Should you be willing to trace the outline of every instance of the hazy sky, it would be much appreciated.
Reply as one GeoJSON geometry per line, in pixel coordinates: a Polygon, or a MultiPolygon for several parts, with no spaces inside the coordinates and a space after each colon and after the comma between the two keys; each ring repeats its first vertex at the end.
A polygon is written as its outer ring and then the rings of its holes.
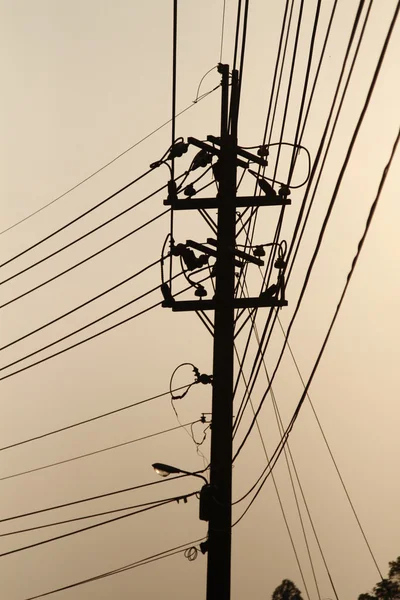
{"type": "MultiPolygon", "coordinates": [[[[170,118],[172,1],[84,0],[0,0],[2,105],[1,116],[1,231],[7,228],[63,193],[170,118]]],[[[393,164],[371,230],[330,341],[309,393],[381,570],[400,553],[399,428],[398,307],[400,303],[398,225],[399,153],[393,164]]],[[[90,342],[1,383],[1,447],[167,391],[171,373],[179,363],[190,361],[209,374],[212,362],[212,339],[194,313],[174,313],[160,307],[90,342]]],[[[194,471],[204,463],[184,429],[77,461],[3,481],[6,476],[178,426],[168,396],[128,411],[36,442],[0,452],[0,519],[156,480],[151,464],[159,460],[194,471]]],[[[337,303],[398,128],[400,28],[397,24],[291,337],[291,346],[304,379],[309,375],[337,303]]],[[[0,558],[1,599],[20,600],[108,571],[206,535],[206,524],[198,520],[198,500],[192,497],[187,504],[176,503],[65,539],[0,558]]],[[[371,588],[379,578],[343,491],[310,407],[306,402],[289,441],[319,540],[340,600],[350,600],[371,588]]],[[[169,228],[168,217],[163,218],[47,286],[0,310],[2,346],[84,302],[158,259],[169,228]]],[[[294,580],[306,597],[271,477],[244,519],[233,531],[232,598],[267,599],[284,577],[294,580]]],[[[352,134],[361,109],[397,1],[375,0],[361,50],[304,238],[287,291],[288,307],[280,312],[284,328],[289,323],[352,134]]],[[[0,237],[2,263],[143,173],[170,146],[170,127],[166,127],[80,187],[0,237]]],[[[244,146],[261,144],[285,2],[251,0],[238,141],[244,146]]],[[[205,597],[206,558],[201,555],[192,563],[179,555],[53,596],[58,600],[153,599],[163,597],[198,600],[205,597]]],[[[201,77],[220,61],[222,0],[179,1],[177,110],[192,105],[201,77]]],[[[160,194],[61,254],[1,286],[2,304],[86,257],[165,210],[160,194]]],[[[303,142],[314,159],[330,106],[358,2],[349,0],[339,4],[303,142]]],[[[159,284],[159,266],[56,324],[1,352],[2,367],[107,313],[159,284]]],[[[169,171],[162,168],[30,253],[1,269],[1,281],[110,218],[166,183],[169,171]]],[[[177,495],[199,489],[198,481],[188,478],[0,525],[0,533],[177,495]]],[[[276,481],[294,538],[311,600],[317,597],[284,457],[275,468],[276,481]]],[[[177,135],[199,137],[218,134],[220,96],[218,90],[177,119],[177,135]]],[[[297,63],[284,138],[293,141],[316,0],[305,0],[297,63]]],[[[234,499],[244,494],[256,480],[267,462],[256,429],[234,467],[234,499]]],[[[284,424],[288,423],[303,389],[291,357],[286,353],[273,388],[284,424]]],[[[132,315],[162,299],[158,291],[36,357],[46,356],[132,315]]],[[[182,423],[194,421],[210,409],[211,388],[195,386],[176,406],[182,423]]],[[[79,528],[82,522],[2,538],[1,553],[79,528]]],[[[183,214],[176,217],[175,240],[204,240],[209,234],[198,215],[183,214]]],[[[335,598],[301,501],[301,507],[322,598],[335,598]]],[[[227,0],[222,61],[232,64],[237,2],[227,0]]],[[[273,452],[279,436],[269,396],[258,421],[269,453],[273,452]]],[[[278,209],[263,209],[256,234],[257,243],[272,241],[278,209]]],[[[305,188],[292,191],[292,204],[286,212],[281,239],[290,239],[305,188]]],[[[323,0],[315,51],[314,74],[333,1],[323,0]]],[[[265,361],[272,372],[284,337],[276,327],[265,361]]],[[[286,66],[272,141],[279,139],[288,75],[286,66]]],[[[262,370],[252,398],[257,407],[266,386],[266,375],[262,370]]],[[[218,85],[219,77],[215,70],[205,77],[200,94],[218,85]]],[[[259,289],[260,277],[256,267],[249,270],[248,283],[253,294],[259,289]]],[[[306,172],[301,154],[293,179],[300,181],[306,172]]],[[[177,375],[177,385],[192,380],[190,367],[177,375]]],[[[240,193],[252,193],[255,181],[247,175],[240,193]]],[[[251,419],[249,410],[237,437],[241,440],[251,419]]],[[[193,155],[193,151],[175,166],[182,173],[193,155]]],[[[282,173],[287,167],[291,152],[282,152],[282,173]]],[[[259,311],[258,326],[261,332],[267,312],[259,311]]],[[[245,502],[234,509],[235,518],[243,514],[245,502]]],[[[256,345],[244,370],[249,375],[256,345]]],[[[244,334],[237,343],[241,353],[246,338],[244,334]]],[[[300,1],[296,0],[293,18],[297,18],[300,1]]],[[[270,177],[276,154],[271,151],[270,177]]],[[[207,457],[209,437],[202,448],[207,457]]]]}

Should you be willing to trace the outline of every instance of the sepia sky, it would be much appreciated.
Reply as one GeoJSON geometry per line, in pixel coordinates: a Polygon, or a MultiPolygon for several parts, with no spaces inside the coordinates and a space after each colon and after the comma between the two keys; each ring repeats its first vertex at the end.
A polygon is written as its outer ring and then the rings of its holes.
{"type": "MultiPolygon", "coordinates": [[[[77,188],[28,219],[23,219],[64,193],[171,118],[172,1],[96,0],[0,0],[1,122],[1,176],[0,255],[2,263],[64,225],[146,171],[151,163],[163,156],[171,142],[171,126],[164,127],[77,188]]],[[[398,242],[400,153],[395,158],[338,320],[310,389],[311,400],[382,575],[387,573],[387,562],[399,556],[400,525],[399,430],[400,246],[398,242]]],[[[191,471],[202,469],[209,456],[209,430],[201,455],[183,428],[99,454],[16,477],[9,476],[179,426],[168,395],[148,403],[34,442],[0,452],[0,534],[198,491],[200,481],[189,477],[25,518],[1,522],[13,516],[158,480],[150,465],[158,460],[191,471]]],[[[0,382],[0,448],[168,391],[171,374],[180,363],[191,362],[203,373],[212,373],[212,338],[194,313],[178,313],[159,307],[113,330],[41,364],[0,382]]],[[[309,376],[334,313],[399,127],[399,80],[400,27],[397,23],[367,112],[337,196],[316,263],[290,337],[290,347],[305,381],[309,376]]],[[[185,503],[173,503],[98,528],[0,558],[0,598],[22,600],[101,574],[206,536],[206,523],[198,520],[198,501],[194,495],[185,503]]],[[[326,564],[340,600],[352,600],[379,581],[379,575],[355,519],[313,413],[307,400],[291,433],[289,445],[326,564]]],[[[165,216],[65,275],[1,309],[1,347],[78,306],[159,259],[170,221],[165,216]]],[[[396,0],[374,0],[357,62],[287,290],[288,307],[279,312],[283,329],[288,326],[396,5],[396,0]]],[[[284,578],[293,580],[307,599],[271,476],[242,521],[233,529],[232,599],[266,600],[284,578]]],[[[220,90],[193,104],[203,75],[220,61],[223,0],[179,1],[178,31],[177,110],[192,107],[177,119],[176,135],[201,139],[219,134],[220,90]]],[[[239,126],[239,145],[252,147],[262,143],[285,1],[250,0],[239,126]]],[[[154,599],[201,600],[205,597],[206,556],[189,563],[181,554],[50,596],[58,600],[154,599]]],[[[50,259],[0,286],[1,306],[164,212],[165,191],[50,259]]],[[[159,265],[40,332],[1,351],[0,368],[101,317],[160,284],[159,265]]],[[[314,160],[330,108],[358,2],[349,0],[339,2],[303,140],[314,160]]],[[[168,170],[162,167],[37,248],[0,269],[1,282],[109,219],[167,183],[168,170]]],[[[315,585],[284,455],[274,470],[275,480],[296,547],[311,600],[336,598],[296,483],[296,490],[319,590],[315,585]]],[[[317,0],[305,0],[298,52],[283,140],[293,142],[317,0]]],[[[251,489],[267,463],[259,433],[255,427],[233,468],[234,500],[251,489]]],[[[288,424],[304,389],[288,349],[272,387],[284,426],[288,424]]],[[[28,360],[1,372],[2,376],[105,329],[162,300],[159,290],[28,360]]],[[[114,515],[1,537],[0,554],[101,521],[114,515]]],[[[211,387],[196,385],[175,406],[182,424],[196,421],[211,407],[211,387]]],[[[200,216],[183,212],[175,217],[174,239],[204,241],[210,234],[200,216]]],[[[272,454],[280,437],[270,395],[257,420],[268,454],[272,454]]],[[[226,0],[222,61],[232,66],[237,2],[226,0]]],[[[279,208],[261,209],[255,239],[260,244],[273,240],[279,208]]],[[[283,224],[281,239],[291,240],[304,190],[293,189],[283,224]]],[[[311,73],[312,80],[334,0],[323,0],[311,73]]],[[[266,355],[267,372],[272,373],[284,339],[280,327],[275,327],[266,355]]],[[[272,141],[279,140],[289,73],[289,60],[284,71],[272,141]]],[[[257,408],[268,382],[263,366],[251,397],[257,408]]],[[[257,267],[249,267],[247,280],[251,294],[258,295],[261,281],[257,267]]],[[[304,151],[300,153],[292,181],[301,182],[308,172],[304,151]]],[[[220,78],[215,69],[201,82],[200,95],[218,86],[220,78]]],[[[252,421],[249,407],[233,444],[236,449],[252,421]]],[[[287,173],[292,149],[283,147],[278,175],[287,173]]],[[[194,380],[190,366],[178,371],[174,386],[194,380]]],[[[187,168],[196,151],[192,148],[175,166],[178,175],[187,168]]],[[[246,174],[239,193],[253,194],[255,180],[246,174]]],[[[249,377],[257,346],[254,338],[244,372],[249,377]]],[[[234,521],[242,515],[249,499],[233,507],[234,521]]],[[[261,334],[267,313],[263,308],[256,318],[261,334]]],[[[267,175],[272,177],[276,152],[272,150],[267,175]]],[[[193,433],[201,441],[204,427],[196,422],[193,433]]],[[[248,329],[237,340],[242,355],[248,329]]],[[[293,18],[297,23],[300,1],[294,0],[293,18]]],[[[293,51],[294,28],[287,49],[293,51]]],[[[173,290],[185,287],[179,278],[173,290]]]]}

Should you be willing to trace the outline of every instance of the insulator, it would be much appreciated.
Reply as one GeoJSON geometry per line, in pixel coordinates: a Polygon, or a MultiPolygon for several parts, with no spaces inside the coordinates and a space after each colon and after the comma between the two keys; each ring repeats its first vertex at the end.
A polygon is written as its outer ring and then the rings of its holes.
{"type": "Polygon", "coordinates": [[[167,160],[171,160],[171,159],[180,157],[185,153],[187,152],[188,148],[188,144],[184,142],[176,142],[172,147],[168,155],[167,160]]]}
{"type": "Polygon", "coordinates": [[[277,294],[279,290],[279,286],[277,284],[273,284],[263,292],[260,294],[260,298],[271,299],[277,294]]]}
{"type": "Polygon", "coordinates": [[[257,151],[257,155],[261,157],[268,157],[269,155],[269,150],[267,146],[262,145],[257,151]]]}
{"type": "Polygon", "coordinates": [[[256,246],[253,250],[253,255],[257,257],[264,257],[266,254],[264,248],[261,246],[256,246]]]}
{"type": "Polygon", "coordinates": [[[285,198],[291,194],[291,191],[289,187],[285,185],[282,185],[278,191],[279,196],[282,198],[287,199],[285,198]]]}
{"type": "Polygon", "coordinates": [[[197,193],[193,185],[194,184],[190,184],[186,186],[183,191],[184,194],[189,197],[193,196],[197,193]]]}
{"type": "Polygon", "coordinates": [[[195,170],[198,168],[205,167],[212,162],[212,154],[203,149],[201,149],[194,158],[192,162],[191,170],[195,170]]]}
{"type": "Polygon", "coordinates": [[[209,375],[205,374],[201,374],[198,378],[198,382],[199,382],[205,385],[207,384],[211,384],[212,382],[212,377],[209,375]]]}
{"type": "Polygon", "coordinates": [[[286,263],[282,257],[278,257],[275,262],[274,265],[274,267],[279,269],[283,269],[286,267],[286,263]]]}
{"type": "Polygon", "coordinates": [[[272,199],[276,198],[276,193],[272,186],[269,184],[267,180],[260,178],[256,180],[258,181],[257,182],[262,191],[265,193],[268,198],[272,199]]]}
{"type": "Polygon", "coordinates": [[[207,296],[207,292],[205,288],[201,285],[199,284],[195,291],[195,296],[202,298],[206,296],[207,296]]]}

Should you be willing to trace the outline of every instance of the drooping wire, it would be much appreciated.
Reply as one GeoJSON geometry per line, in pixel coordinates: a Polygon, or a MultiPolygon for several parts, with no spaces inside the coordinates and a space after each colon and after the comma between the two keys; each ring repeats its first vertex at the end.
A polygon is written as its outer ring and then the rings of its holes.
{"type": "Polygon", "coordinates": [[[0,519],[0,523],[3,523],[48,512],[93,501],[100,499],[107,498],[124,493],[125,493],[157,485],[163,484],[189,476],[185,474],[180,474],[171,476],[167,479],[160,479],[143,484],[138,485],[112,491],[97,495],[52,506],[23,513],[0,519]]]}
{"type": "MultiPolygon", "coordinates": [[[[294,554],[295,558],[300,574],[308,600],[310,600],[310,596],[308,590],[303,571],[300,561],[286,514],[276,480],[275,475],[271,472],[274,487],[287,531],[294,554]]],[[[268,464],[270,461],[264,440],[259,423],[257,418],[256,425],[257,423],[257,429],[266,459],[268,464]]],[[[240,363],[240,358],[235,344],[234,349],[238,363],[240,363]]],[[[249,387],[244,373],[242,371],[242,377],[246,388],[249,387]]],[[[254,415],[255,412],[252,400],[250,397],[250,402],[254,415]]]]}
{"type": "Polygon", "coordinates": [[[76,456],[44,465],[38,467],[15,473],[6,476],[0,477],[0,481],[3,481],[45,470],[58,466],[69,463],[96,455],[123,447],[168,433],[189,427],[193,426],[194,423],[200,422],[200,420],[183,424],[151,434],[130,440],[110,446],[76,456]]]}
{"type": "MultiPolygon", "coordinates": [[[[76,530],[33,543],[24,546],[0,553],[0,558],[44,545],[62,539],[83,533],[109,524],[118,522],[129,517],[149,511],[166,505],[176,501],[176,499],[164,501],[152,506],[145,507],[126,514],[111,518],[101,522],[86,526],[76,530]]],[[[193,496],[197,493],[195,492],[189,495],[193,496]]],[[[189,497],[187,496],[183,496],[180,498],[189,497]]]]}
{"type": "Polygon", "coordinates": [[[0,351],[1,351],[21,341],[59,321],[104,296],[114,290],[134,279],[138,276],[150,269],[162,261],[158,259],[134,274],[116,284],[77,306],[35,329],[0,347],[0,351]]]}
{"type": "MultiPolygon", "coordinates": [[[[170,118],[151,132],[129,147],[91,174],[40,208],[26,216],[0,232],[1,235],[14,228],[45,209],[76,189],[115,162],[120,158],[162,129],[171,123],[171,119],[170,118]]],[[[191,104],[176,114],[176,118],[180,116],[192,108],[196,104],[218,89],[219,85],[199,96],[197,91],[195,100],[193,100],[191,104]]]]}
{"type": "MultiPolygon", "coordinates": [[[[53,430],[44,433],[39,435],[6,445],[0,448],[0,452],[6,450],[48,437],[80,426],[130,409],[163,397],[170,395],[170,390],[160,394],[112,410],[66,426],[53,430]]],[[[174,389],[173,392],[174,392],[187,388],[187,384],[174,389]]]]}
{"type": "Polygon", "coordinates": [[[134,569],[178,554],[182,554],[187,549],[198,543],[203,542],[205,538],[201,538],[148,557],[146,558],[113,570],[100,574],[96,576],[79,581],[44,593],[26,598],[23,600],[35,600],[63,591],[70,589],[108,577],[134,569]]]}
{"type": "MultiPolygon", "coordinates": [[[[161,305],[162,301],[156,303],[125,319],[109,327],[67,347],[29,365],[4,376],[0,377],[0,381],[4,380],[45,362],[98,337],[148,312],[161,305]]],[[[159,289],[159,285],[150,290],[126,304],[130,304],[159,289]]],[[[189,290],[190,286],[178,292],[174,295],[179,295],[189,290]]],[[[124,307],[125,305],[105,315],[109,316],[124,307]]],[[[95,323],[93,322],[83,327],[85,328],[95,323]]],[[[95,321],[96,322],[106,317],[104,316],[95,321]]],[[[182,273],[178,273],[175,277],[179,277],[182,273]]],[[[207,280],[210,277],[206,277],[203,281],[207,280]]],[[[77,330],[73,333],[77,333],[77,330]]]]}
{"type": "MultiPolygon", "coordinates": [[[[92,259],[98,256],[102,253],[108,250],[143,229],[168,213],[169,211],[167,210],[162,212],[138,227],[104,247],[75,264],[60,272],[50,278],[28,290],[9,300],[0,305],[0,309],[4,308],[39,289],[52,282],[92,259]]],[[[159,188],[159,191],[164,188],[159,188]]]]}
{"type": "Polygon", "coordinates": [[[34,526],[8,532],[4,533],[0,533],[0,537],[8,537],[12,535],[17,535],[29,532],[67,524],[88,519],[90,519],[126,511],[154,505],[157,506],[160,502],[162,503],[168,501],[176,501],[179,503],[180,500],[186,501],[188,497],[198,494],[195,492],[183,496],[179,496],[161,499],[162,500],[153,501],[139,504],[127,506],[99,512],[93,513],[86,515],[57,521],[34,526]]]}
{"type": "MultiPolygon", "coordinates": [[[[400,2],[396,8],[395,13],[385,39],[366,98],[355,128],[337,181],[320,232],[306,275],[295,310],[287,330],[287,337],[289,337],[291,329],[298,313],[306,289],[317,257],[321,246],[322,242],[339,190],[344,174],[347,168],[350,157],[361,126],[365,117],[376,83],[392,33],[400,5],[400,2]]],[[[283,356],[286,346],[286,341],[285,341],[273,373],[271,377],[271,382],[273,381],[283,356]]],[[[254,419],[244,439],[237,450],[235,457],[239,454],[245,443],[254,425],[254,419]]],[[[268,389],[263,396],[256,413],[260,411],[268,391],[268,389]]]]}
{"type": "MultiPolygon", "coordinates": [[[[367,25],[374,0],[370,0],[353,57],[335,117],[322,160],[319,171],[311,197],[305,218],[303,222],[301,230],[286,278],[286,286],[288,283],[297,255],[314,202],[315,198],[334,135],[353,72],[367,25]]],[[[292,239],[288,254],[288,260],[290,259],[305,207],[311,187],[311,182],[314,178],[316,171],[316,166],[322,153],[322,148],[326,138],[330,121],[332,117],[337,95],[347,61],[351,45],[349,41],[349,44],[334,99],[331,106],[331,110],[329,115],[324,133],[317,155],[315,162],[315,167],[308,186],[305,193],[292,239]]],[[[353,31],[355,34],[355,27],[353,31]]]]}
{"type": "MultiPolygon", "coordinates": [[[[379,184],[377,193],[371,206],[364,230],[361,238],[358,244],[357,251],[346,279],[346,282],[341,295],[339,301],[318,355],[299,401],[291,419],[274,453],[273,458],[278,454],[278,457],[287,441],[290,433],[298,416],[320,362],[345,297],[363,246],[371,225],[384,185],[392,163],[393,158],[396,152],[400,137],[400,130],[399,130],[391,152],[389,160],[384,170],[379,184]]],[[[381,64],[383,58],[400,8],[400,1],[395,11],[378,64],[381,64]]],[[[241,498],[238,502],[242,501],[249,493],[241,498]]],[[[255,413],[258,417],[259,407],[255,413]]],[[[286,336],[287,340],[289,331],[287,329],[286,336]]],[[[238,456],[238,451],[234,458],[238,456]]],[[[273,381],[271,376],[270,382],[273,381]]],[[[368,102],[368,96],[366,102],[368,102]]],[[[256,484],[260,481],[259,479],[256,484]]]]}
{"type": "MultiPolygon", "coordinates": [[[[331,459],[340,481],[350,506],[364,540],[381,579],[384,579],[364,530],[351,498],[340,471],[332,450],[328,441],[317,413],[308,391],[307,392],[307,398],[326,446],[328,450],[331,459]]],[[[291,347],[290,343],[288,341],[288,349],[304,389],[306,384],[303,378],[297,361],[291,347]]],[[[286,333],[278,316],[278,322],[284,337],[286,337],[286,333]]]]}
{"type": "MultiPolygon", "coordinates": [[[[64,225],[33,244],[4,262],[0,266],[3,267],[37,247],[77,222],[95,210],[120,194],[142,179],[150,173],[153,169],[149,169],[144,173],[115,192],[80,215],[64,225]]],[[[65,247],[67,247],[89,235],[98,229],[97,228],[79,238],[70,244],[65,247]]],[[[26,271],[54,255],[53,253],[50,256],[21,271],[22,273],[26,271]]],[[[21,273],[18,273],[0,282],[0,285],[12,279],[21,273]]],[[[129,210],[131,210],[142,203],[145,200],[142,200],[132,206],[129,210]]],[[[109,223],[110,221],[105,222],[101,227],[109,223]]],[[[111,220],[115,220],[119,215],[111,220]]],[[[62,250],[58,250],[56,253],[60,252],[62,250]]],[[[121,215],[125,214],[125,210],[121,215]]]]}

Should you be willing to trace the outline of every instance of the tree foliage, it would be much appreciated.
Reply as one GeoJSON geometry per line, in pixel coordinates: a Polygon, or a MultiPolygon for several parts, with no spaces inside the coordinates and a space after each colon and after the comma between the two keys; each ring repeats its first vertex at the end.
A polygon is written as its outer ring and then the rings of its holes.
{"type": "Polygon", "coordinates": [[[295,585],[292,581],[285,579],[275,590],[272,596],[272,600],[303,600],[300,591],[295,585]]]}
{"type": "Polygon", "coordinates": [[[392,579],[400,581],[400,556],[394,561],[389,562],[389,568],[390,566],[389,573],[389,578],[392,579]]]}
{"type": "Polygon", "coordinates": [[[387,579],[383,579],[374,586],[373,590],[373,594],[367,593],[359,595],[358,600],[400,600],[400,556],[396,560],[389,563],[389,573],[387,579]]]}

